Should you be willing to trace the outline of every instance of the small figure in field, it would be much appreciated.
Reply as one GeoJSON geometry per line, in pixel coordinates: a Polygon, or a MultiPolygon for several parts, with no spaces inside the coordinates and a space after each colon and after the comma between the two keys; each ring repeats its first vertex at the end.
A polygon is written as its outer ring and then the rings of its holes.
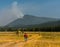
{"type": "Polygon", "coordinates": [[[28,36],[27,33],[24,33],[24,40],[27,41],[28,40],[28,36]]]}
{"type": "Polygon", "coordinates": [[[19,31],[16,31],[16,35],[19,36],[19,31]]]}

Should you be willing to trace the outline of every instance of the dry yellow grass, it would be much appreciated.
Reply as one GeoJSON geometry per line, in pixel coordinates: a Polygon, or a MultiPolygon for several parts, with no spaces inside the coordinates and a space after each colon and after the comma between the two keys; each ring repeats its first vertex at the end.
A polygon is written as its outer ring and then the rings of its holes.
{"type": "Polygon", "coordinates": [[[60,47],[60,32],[40,32],[36,31],[38,32],[24,32],[27,33],[28,35],[28,41],[26,43],[24,40],[24,36],[23,38],[24,33],[23,34],[20,32],[18,37],[15,32],[0,32],[0,47],[60,47]]]}

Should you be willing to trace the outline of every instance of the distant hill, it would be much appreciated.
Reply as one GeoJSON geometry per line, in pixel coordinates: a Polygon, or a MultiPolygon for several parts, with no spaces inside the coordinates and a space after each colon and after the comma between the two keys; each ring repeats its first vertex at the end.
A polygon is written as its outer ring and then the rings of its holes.
{"type": "Polygon", "coordinates": [[[38,28],[38,27],[42,28],[40,27],[60,27],[60,20],[56,21],[50,21],[40,24],[30,25],[31,28],[33,26],[38,28]]]}
{"type": "Polygon", "coordinates": [[[60,31],[60,20],[56,21],[51,21],[44,23],[40,24],[32,25],[27,26],[27,28],[32,29],[32,28],[35,29],[42,31],[60,31]]]}
{"type": "Polygon", "coordinates": [[[17,19],[10,23],[5,26],[6,27],[16,27],[20,28],[25,27],[31,25],[38,25],[48,22],[53,21],[57,21],[57,19],[44,17],[38,17],[30,15],[26,15],[22,18],[17,19]]]}

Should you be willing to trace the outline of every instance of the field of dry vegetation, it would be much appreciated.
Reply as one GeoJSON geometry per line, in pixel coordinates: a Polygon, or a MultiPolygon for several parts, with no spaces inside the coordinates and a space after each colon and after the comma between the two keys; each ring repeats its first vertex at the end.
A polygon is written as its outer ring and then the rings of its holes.
{"type": "Polygon", "coordinates": [[[38,32],[25,32],[23,33],[19,32],[19,35],[16,35],[16,32],[0,32],[0,47],[60,47],[60,32],[40,32],[36,31],[38,32]],[[26,43],[24,40],[24,36],[23,38],[24,33],[27,33],[28,35],[28,41],[26,43]]]}

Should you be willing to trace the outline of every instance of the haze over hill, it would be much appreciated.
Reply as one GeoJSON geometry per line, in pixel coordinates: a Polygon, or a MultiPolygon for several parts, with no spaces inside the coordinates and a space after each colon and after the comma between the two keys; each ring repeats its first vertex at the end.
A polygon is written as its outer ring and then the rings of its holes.
{"type": "Polygon", "coordinates": [[[56,21],[58,19],[44,17],[38,17],[30,15],[24,15],[24,17],[23,18],[19,18],[10,23],[5,26],[10,27],[23,27],[28,25],[32,25],[45,23],[49,21],[56,21]]]}

